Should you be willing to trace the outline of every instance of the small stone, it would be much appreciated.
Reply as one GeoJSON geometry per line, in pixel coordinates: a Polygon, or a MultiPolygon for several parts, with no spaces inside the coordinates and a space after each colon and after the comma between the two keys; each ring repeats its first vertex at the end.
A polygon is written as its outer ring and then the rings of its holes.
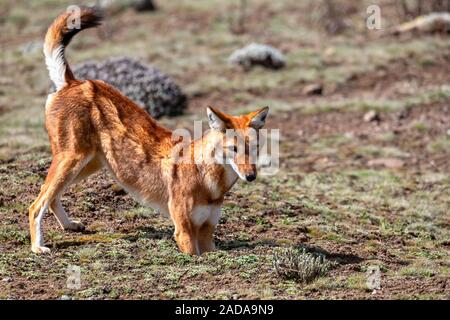
{"type": "Polygon", "coordinates": [[[110,286],[104,286],[102,290],[104,294],[108,294],[111,293],[112,289],[110,286]]]}
{"type": "Polygon", "coordinates": [[[119,185],[115,183],[114,182],[111,186],[111,188],[116,195],[125,195],[126,193],[126,191],[119,185]]]}
{"type": "Polygon", "coordinates": [[[355,138],[355,136],[354,132],[349,131],[351,132],[346,132],[344,135],[346,138],[351,139],[355,138]]]}
{"type": "Polygon", "coordinates": [[[368,161],[368,166],[383,166],[387,168],[399,168],[403,167],[405,163],[404,162],[403,160],[395,158],[378,158],[380,159],[375,159],[368,161]]]}
{"type": "Polygon", "coordinates": [[[450,137],[450,129],[447,130],[447,135],[449,135],[450,137]]]}
{"type": "Polygon", "coordinates": [[[2,282],[7,282],[8,283],[13,281],[11,277],[6,277],[2,279],[2,282]]]}
{"type": "Polygon", "coordinates": [[[60,298],[60,300],[72,300],[72,297],[71,297],[67,295],[62,295],[60,298]]]}
{"type": "Polygon", "coordinates": [[[328,47],[325,51],[324,53],[326,57],[331,57],[335,55],[336,53],[336,49],[333,47],[328,47]]]}
{"type": "Polygon", "coordinates": [[[329,161],[328,157],[320,157],[322,158],[318,158],[315,162],[319,164],[325,164],[329,162],[329,161]]]}
{"type": "Polygon", "coordinates": [[[286,60],[283,54],[278,50],[272,46],[254,43],[251,44],[232,53],[232,54],[229,58],[229,63],[233,65],[238,65],[244,68],[244,70],[249,70],[253,67],[257,65],[272,69],[279,69],[284,67],[286,63],[286,60]]]}
{"type": "Polygon", "coordinates": [[[371,110],[364,114],[364,121],[366,122],[379,121],[380,119],[379,115],[375,110],[371,110]]]}
{"type": "Polygon", "coordinates": [[[322,84],[321,84],[313,83],[315,84],[310,84],[305,86],[302,91],[304,95],[322,95],[323,92],[323,88],[322,84]]]}

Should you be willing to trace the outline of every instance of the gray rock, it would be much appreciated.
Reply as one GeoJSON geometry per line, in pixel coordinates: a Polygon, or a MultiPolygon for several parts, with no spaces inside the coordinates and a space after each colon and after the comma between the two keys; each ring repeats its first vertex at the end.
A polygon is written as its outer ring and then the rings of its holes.
{"type": "Polygon", "coordinates": [[[365,122],[379,121],[380,119],[379,115],[375,110],[371,110],[364,114],[364,118],[363,116],[365,122]]]}
{"type": "Polygon", "coordinates": [[[401,24],[391,30],[391,33],[398,35],[399,34],[407,32],[412,32],[414,31],[422,33],[441,33],[446,34],[450,33],[450,13],[446,12],[433,12],[426,15],[419,16],[411,21],[401,24]]]}
{"type": "Polygon", "coordinates": [[[305,86],[302,91],[304,95],[322,95],[323,91],[323,87],[322,84],[314,84],[314,83],[305,86]]]}
{"type": "Polygon", "coordinates": [[[286,61],[284,55],[278,50],[268,45],[265,45],[253,43],[243,48],[236,51],[229,56],[229,62],[233,65],[238,65],[242,66],[245,70],[249,70],[254,66],[259,65],[268,68],[275,69],[279,69],[285,67],[286,61]]]}
{"type": "Polygon", "coordinates": [[[182,114],[187,105],[187,98],[180,88],[171,77],[165,74],[154,67],[145,65],[136,60],[125,57],[120,57],[116,58],[111,58],[101,62],[89,61],[81,64],[74,67],[74,73],[76,78],[81,79],[97,79],[102,80],[112,85],[129,98],[145,109],[152,117],[159,118],[163,116],[174,116],[182,114]]]}
{"type": "Polygon", "coordinates": [[[378,158],[380,159],[376,159],[370,160],[368,162],[368,166],[372,167],[376,167],[380,166],[393,169],[404,167],[405,163],[403,160],[395,158],[378,158]]]}

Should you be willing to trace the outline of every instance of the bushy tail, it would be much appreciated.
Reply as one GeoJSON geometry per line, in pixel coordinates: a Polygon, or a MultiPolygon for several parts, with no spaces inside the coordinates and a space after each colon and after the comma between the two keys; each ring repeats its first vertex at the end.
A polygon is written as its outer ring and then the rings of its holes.
{"type": "Polygon", "coordinates": [[[45,39],[44,48],[45,61],[48,69],[50,78],[55,85],[57,90],[60,89],[71,81],[76,80],[65,58],[65,48],[70,42],[74,35],[75,35],[82,30],[100,25],[103,17],[101,11],[97,8],[89,8],[85,7],[71,12],[66,12],[57,17],[47,31],[45,39]]]}

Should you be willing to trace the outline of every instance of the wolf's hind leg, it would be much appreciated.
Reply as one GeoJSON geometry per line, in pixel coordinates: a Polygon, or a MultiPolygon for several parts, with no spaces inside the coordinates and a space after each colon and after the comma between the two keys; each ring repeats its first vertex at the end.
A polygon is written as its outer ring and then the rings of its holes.
{"type": "Polygon", "coordinates": [[[82,223],[78,221],[71,220],[67,213],[64,209],[61,203],[60,195],[58,195],[53,201],[50,206],[50,211],[54,214],[58,221],[61,227],[65,230],[78,231],[82,231],[85,229],[82,223]]]}
{"type": "MultiPolygon", "coordinates": [[[[70,219],[67,213],[64,209],[61,202],[61,197],[64,190],[62,190],[55,198],[51,204],[50,209],[53,213],[57,219],[60,225],[64,230],[79,231],[83,231],[85,228],[81,222],[70,219]]],[[[72,184],[79,182],[85,179],[102,168],[102,163],[98,157],[94,157],[92,160],[83,167],[74,180],[64,187],[64,189],[67,189],[71,183],[72,184]]]]}
{"type": "Polygon", "coordinates": [[[89,160],[89,155],[83,154],[78,154],[66,152],[57,155],[54,157],[44,184],[41,189],[40,194],[30,207],[29,210],[29,219],[32,251],[38,253],[45,253],[50,251],[50,249],[45,247],[41,230],[41,223],[43,218],[49,207],[53,203],[55,199],[76,176],[89,160]]]}

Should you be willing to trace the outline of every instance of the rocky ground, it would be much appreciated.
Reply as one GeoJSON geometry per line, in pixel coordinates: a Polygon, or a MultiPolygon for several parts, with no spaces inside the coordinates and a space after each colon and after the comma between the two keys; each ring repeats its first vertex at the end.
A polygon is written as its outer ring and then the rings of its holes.
{"type": "MultiPolygon", "coordinates": [[[[185,298],[266,299],[448,299],[450,295],[449,271],[450,230],[450,43],[447,35],[426,35],[380,36],[382,32],[365,30],[365,6],[348,1],[349,12],[345,17],[348,28],[338,35],[329,35],[306,17],[309,1],[250,1],[244,32],[233,34],[233,22],[238,14],[238,1],[187,1],[161,2],[158,12],[141,14],[128,9],[111,16],[101,31],[89,30],[78,36],[67,51],[70,63],[128,55],[156,65],[175,78],[189,96],[189,108],[185,116],[161,119],[166,126],[192,128],[194,120],[205,119],[205,107],[211,105],[235,114],[261,106],[271,106],[267,128],[281,130],[280,151],[280,169],[275,176],[261,176],[252,184],[238,183],[227,196],[217,235],[217,251],[196,258],[179,253],[172,236],[173,224],[152,210],[142,207],[116,185],[107,172],[100,172],[85,182],[71,187],[62,199],[67,212],[88,226],[84,234],[63,232],[49,213],[44,220],[46,242],[52,250],[51,255],[35,255],[29,249],[27,208],[37,195],[52,159],[43,122],[43,108],[49,83],[39,45],[46,28],[57,13],[64,10],[69,2],[50,0],[46,1],[8,1],[2,16],[0,94],[0,298],[56,299],[66,296],[77,299],[185,298]],[[331,272],[307,284],[279,278],[273,269],[273,255],[283,247],[295,247],[321,253],[335,263],[331,272]],[[226,61],[231,52],[251,42],[272,44],[286,54],[286,68],[274,71],[259,67],[247,72],[230,66],[226,61]],[[81,267],[81,289],[68,289],[66,270],[71,264],[81,267]],[[374,292],[367,286],[367,269],[377,265],[381,271],[381,289],[374,292]]],[[[390,1],[380,1],[387,23],[396,24],[395,11],[390,1]]]]}

